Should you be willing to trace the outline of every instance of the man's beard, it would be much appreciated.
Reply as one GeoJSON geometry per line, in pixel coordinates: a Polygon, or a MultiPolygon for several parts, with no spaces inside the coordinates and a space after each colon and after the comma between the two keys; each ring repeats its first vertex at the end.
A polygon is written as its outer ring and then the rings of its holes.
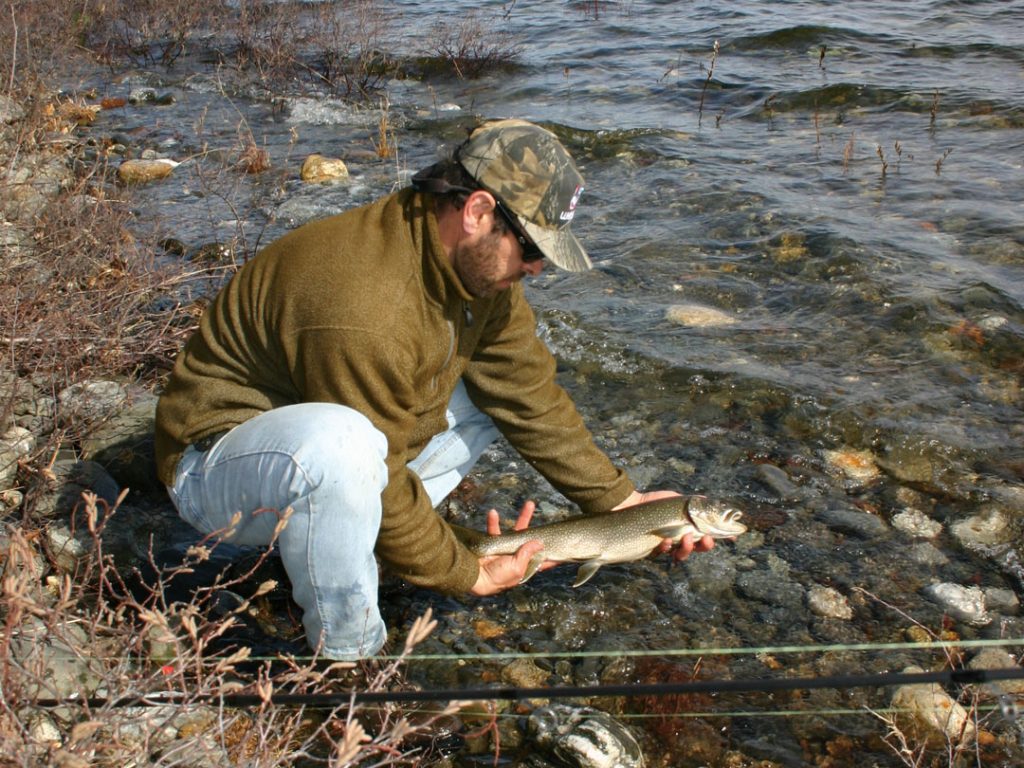
{"type": "Polygon", "coordinates": [[[503,233],[493,229],[490,234],[474,244],[469,245],[457,244],[453,254],[453,263],[455,270],[468,293],[477,298],[490,297],[500,290],[498,284],[505,276],[497,274],[497,254],[503,233]]]}

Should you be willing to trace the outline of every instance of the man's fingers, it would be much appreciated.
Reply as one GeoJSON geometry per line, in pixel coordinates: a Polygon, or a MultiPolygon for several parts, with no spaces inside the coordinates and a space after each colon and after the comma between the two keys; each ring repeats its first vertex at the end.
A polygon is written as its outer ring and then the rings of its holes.
{"type": "Polygon", "coordinates": [[[526,529],[529,525],[536,508],[535,503],[531,500],[527,500],[521,509],[513,530],[520,531],[526,529]]]}
{"type": "Polygon", "coordinates": [[[488,535],[496,536],[500,534],[500,516],[496,509],[492,509],[487,512],[486,529],[488,535]]]}

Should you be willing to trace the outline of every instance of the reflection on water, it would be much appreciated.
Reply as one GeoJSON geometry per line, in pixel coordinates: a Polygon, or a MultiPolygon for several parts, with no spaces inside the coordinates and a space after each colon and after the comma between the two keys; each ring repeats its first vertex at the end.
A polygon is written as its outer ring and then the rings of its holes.
{"type": "MultiPolygon", "coordinates": [[[[909,616],[935,630],[951,624],[922,591],[935,581],[1011,590],[1024,599],[1024,576],[1012,564],[1024,514],[1024,424],[1021,394],[1024,353],[1024,108],[1022,82],[1024,2],[683,3],[634,0],[616,3],[508,3],[485,18],[524,46],[520,68],[474,81],[440,77],[391,81],[387,95],[400,155],[383,161],[372,150],[380,111],[304,93],[253,98],[201,68],[141,73],[128,83],[104,83],[106,92],[144,83],[177,96],[171,106],[142,105],[103,115],[93,131],[132,135],[131,144],[189,160],[165,183],[143,190],[153,216],[191,249],[213,241],[233,244],[237,259],[300,222],[362,203],[405,182],[478,117],[520,116],[549,124],[578,157],[588,185],[575,227],[598,265],[588,274],[545,274],[528,288],[547,339],[563,360],[563,376],[603,444],[642,484],[735,496],[755,523],[755,534],[673,570],[647,563],[602,570],[603,586],[572,591],[557,569],[508,596],[482,604],[447,603],[443,648],[500,650],[764,645],[904,640],[909,616]],[[257,177],[224,174],[211,150],[230,152],[242,127],[271,155],[274,169],[257,177]],[[311,188],[298,182],[296,168],[312,151],[346,158],[353,177],[344,185],[311,188]],[[974,543],[952,533],[958,523],[996,508],[1012,530],[998,541],[974,543]],[[805,596],[825,584],[851,601],[852,620],[809,614],[805,596]],[[943,526],[939,535],[910,534],[893,521],[909,509],[943,526]],[[494,614],[507,624],[499,640],[480,640],[470,622],[494,614]]],[[[547,513],[560,514],[560,500],[500,445],[479,474],[479,503],[511,508],[526,496],[538,497],[547,513]]],[[[395,52],[420,54],[423,31],[444,14],[464,13],[476,3],[393,2],[395,52]]],[[[892,669],[922,659],[910,655],[866,660],[847,656],[796,661],[786,670],[810,675],[833,663],[892,669]]],[[[560,679],[637,678],[657,672],[582,663],[552,667],[560,679]]],[[[961,637],[1021,636],[1024,625],[1010,608],[984,628],[952,622],[961,637]]],[[[398,591],[392,621],[400,624],[430,597],[398,591]]],[[[793,725],[791,740],[823,741],[838,723],[793,725]]],[[[764,674],[763,659],[726,664],[731,675],[764,674]]],[[[761,724],[740,724],[753,744],[764,736],[761,724]]],[[[857,691],[853,706],[881,700],[857,691]]],[[[424,675],[458,676],[451,667],[424,675]]]]}

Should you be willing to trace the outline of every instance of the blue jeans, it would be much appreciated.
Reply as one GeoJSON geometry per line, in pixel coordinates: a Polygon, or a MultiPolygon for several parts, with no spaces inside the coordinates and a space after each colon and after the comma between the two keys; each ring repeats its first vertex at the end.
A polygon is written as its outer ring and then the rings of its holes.
{"type": "MultiPolygon", "coordinates": [[[[181,458],[169,494],[182,519],[200,531],[238,545],[269,545],[283,511],[290,507],[291,515],[277,537],[282,561],[292,583],[293,599],[302,609],[307,642],[327,658],[349,660],[375,654],[386,640],[386,629],[377,605],[378,571],[373,551],[381,520],[381,494],[387,482],[387,440],[364,415],[346,406],[325,403],[304,403],[270,410],[232,429],[204,452],[190,446],[181,458]]],[[[474,407],[460,381],[447,408],[448,431],[436,435],[408,467],[419,476],[435,507],[453,490],[499,433],[489,418],[474,407]]]]}

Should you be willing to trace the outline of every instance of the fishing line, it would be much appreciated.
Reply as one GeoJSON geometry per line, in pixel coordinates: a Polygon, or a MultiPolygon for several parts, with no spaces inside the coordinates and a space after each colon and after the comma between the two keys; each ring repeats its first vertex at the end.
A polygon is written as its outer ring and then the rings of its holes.
{"type": "MultiPolygon", "coordinates": [[[[659,696],[698,693],[772,692],[789,690],[834,689],[936,683],[963,685],[985,685],[999,680],[1024,679],[1024,667],[988,670],[950,669],[938,671],[910,672],[794,678],[759,678],[724,680],[698,680],[641,684],[604,684],[581,686],[527,687],[511,686],[392,691],[353,691],[309,694],[272,693],[267,696],[252,694],[204,694],[189,698],[189,703],[215,702],[227,707],[249,707],[267,704],[329,708],[365,703],[445,702],[465,700],[478,701],[548,699],[574,699],[604,696],[617,697],[659,696]]],[[[155,693],[147,696],[120,699],[105,697],[82,699],[38,699],[35,704],[42,707],[53,707],[75,702],[98,708],[182,703],[183,693],[155,693]]]]}
{"type": "Polygon", "coordinates": [[[876,651],[938,649],[942,650],[992,647],[1024,646],[1024,638],[1006,639],[951,640],[877,643],[727,647],[699,647],[675,649],[626,649],[581,651],[519,652],[504,652],[500,651],[450,654],[445,653],[431,654],[385,655],[372,657],[379,660],[390,661],[495,660],[581,658],[609,657],[630,658],[673,656],[706,656],[771,655],[806,653],[861,652],[876,651]]]}

